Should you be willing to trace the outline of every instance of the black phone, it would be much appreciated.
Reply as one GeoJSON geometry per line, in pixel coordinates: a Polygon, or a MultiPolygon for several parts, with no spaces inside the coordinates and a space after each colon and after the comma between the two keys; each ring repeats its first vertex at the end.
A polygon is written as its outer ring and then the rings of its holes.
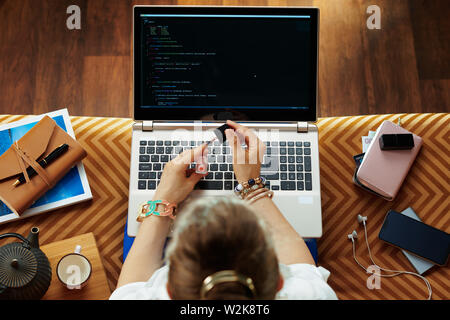
{"type": "Polygon", "coordinates": [[[396,211],[391,210],[387,213],[379,234],[379,239],[431,261],[441,266],[446,265],[448,258],[450,246],[450,235],[443,231],[430,226],[422,222],[411,218],[396,211]]]}

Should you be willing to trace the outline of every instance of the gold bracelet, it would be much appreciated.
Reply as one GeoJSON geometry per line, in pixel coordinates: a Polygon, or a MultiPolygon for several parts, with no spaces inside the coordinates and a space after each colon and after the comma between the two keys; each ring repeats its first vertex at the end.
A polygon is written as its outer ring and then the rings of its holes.
{"type": "Polygon", "coordinates": [[[274,192],[270,190],[270,192],[268,189],[267,191],[258,195],[254,197],[250,200],[249,201],[250,205],[251,204],[260,199],[265,197],[272,198],[274,194],[274,192]]]}
{"type": "Polygon", "coordinates": [[[269,190],[266,188],[259,188],[247,194],[245,198],[242,199],[246,200],[250,200],[257,195],[267,191],[269,190]]]}

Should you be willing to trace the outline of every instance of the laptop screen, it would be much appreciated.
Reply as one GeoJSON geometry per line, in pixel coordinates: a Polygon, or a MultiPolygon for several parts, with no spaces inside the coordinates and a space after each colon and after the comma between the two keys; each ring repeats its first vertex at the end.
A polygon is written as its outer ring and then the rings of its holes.
{"type": "Polygon", "coordinates": [[[317,11],[309,9],[266,10],[230,8],[209,8],[210,12],[204,12],[204,8],[185,8],[171,11],[166,8],[136,8],[135,9],[135,120],[224,120],[229,119],[245,121],[288,121],[315,120],[316,112],[317,38],[317,11]]]}

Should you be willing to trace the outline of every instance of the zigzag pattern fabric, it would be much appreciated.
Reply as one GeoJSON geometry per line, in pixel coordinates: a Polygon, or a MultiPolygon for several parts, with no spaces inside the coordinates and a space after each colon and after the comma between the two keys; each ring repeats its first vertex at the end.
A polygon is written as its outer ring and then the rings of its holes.
{"type": "MultiPolygon", "coordinates": [[[[352,259],[352,247],[346,236],[355,228],[360,234],[356,255],[365,266],[371,265],[363,238],[363,230],[356,220],[358,213],[367,216],[369,241],[375,262],[381,266],[391,269],[415,271],[400,250],[378,240],[378,233],[385,215],[390,208],[400,212],[411,205],[423,222],[450,233],[449,171],[450,113],[435,114],[397,114],[322,118],[318,119],[323,219],[323,236],[318,240],[319,264],[332,272],[328,281],[340,299],[426,299],[427,291],[422,280],[408,275],[381,279],[381,288],[371,290],[365,285],[369,276],[352,259]],[[352,156],[362,152],[361,137],[367,135],[369,130],[375,130],[385,119],[395,122],[401,117],[403,127],[424,138],[424,144],[395,201],[389,202],[368,193],[353,184],[352,177],[355,166],[352,156]]],[[[76,137],[89,154],[83,161],[94,198],[88,202],[0,226],[0,234],[11,231],[26,235],[32,226],[37,226],[41,229],[40,239],[41,245],[89,232],[94,233],[108,278],[111,291],[115,288],[122,264],[122,243],[127,214],[132,119],[88,117],[71,117],[76,137]]],[[[425,274],[433,287],[433,299],[449,299],[450,270],[445,267],[435,267],[425,274]]],[[[20,120],[26,116],[0,115],[1,124],[20,120]]]]}

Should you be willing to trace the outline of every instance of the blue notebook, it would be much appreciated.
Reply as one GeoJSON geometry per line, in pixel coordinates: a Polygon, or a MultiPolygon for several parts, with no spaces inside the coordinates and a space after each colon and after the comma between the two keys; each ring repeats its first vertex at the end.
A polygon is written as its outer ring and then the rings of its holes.
{"type": "MultiPolygon", "coordinates": [[[[37,214],[42,213],[91,199],[92,195],[83,164],[81,162],[75,166],[51,189],[40,198],[34,202],[32,206],[28,209],[19,217],[12,212],[1,200],[0,202],[0,223],[8,222],[28,217],[37,214]]],[[[0,125],[0,155],[4,153],[14,142],[18,140],[43,118],[44,115],[41,115],[10,123],[4,125],[0,125]]],[[[64,109],[46,114],[50,117],[64,130],[71,136],[75,138],[72,126],[67,109],[64,109]]]]}

